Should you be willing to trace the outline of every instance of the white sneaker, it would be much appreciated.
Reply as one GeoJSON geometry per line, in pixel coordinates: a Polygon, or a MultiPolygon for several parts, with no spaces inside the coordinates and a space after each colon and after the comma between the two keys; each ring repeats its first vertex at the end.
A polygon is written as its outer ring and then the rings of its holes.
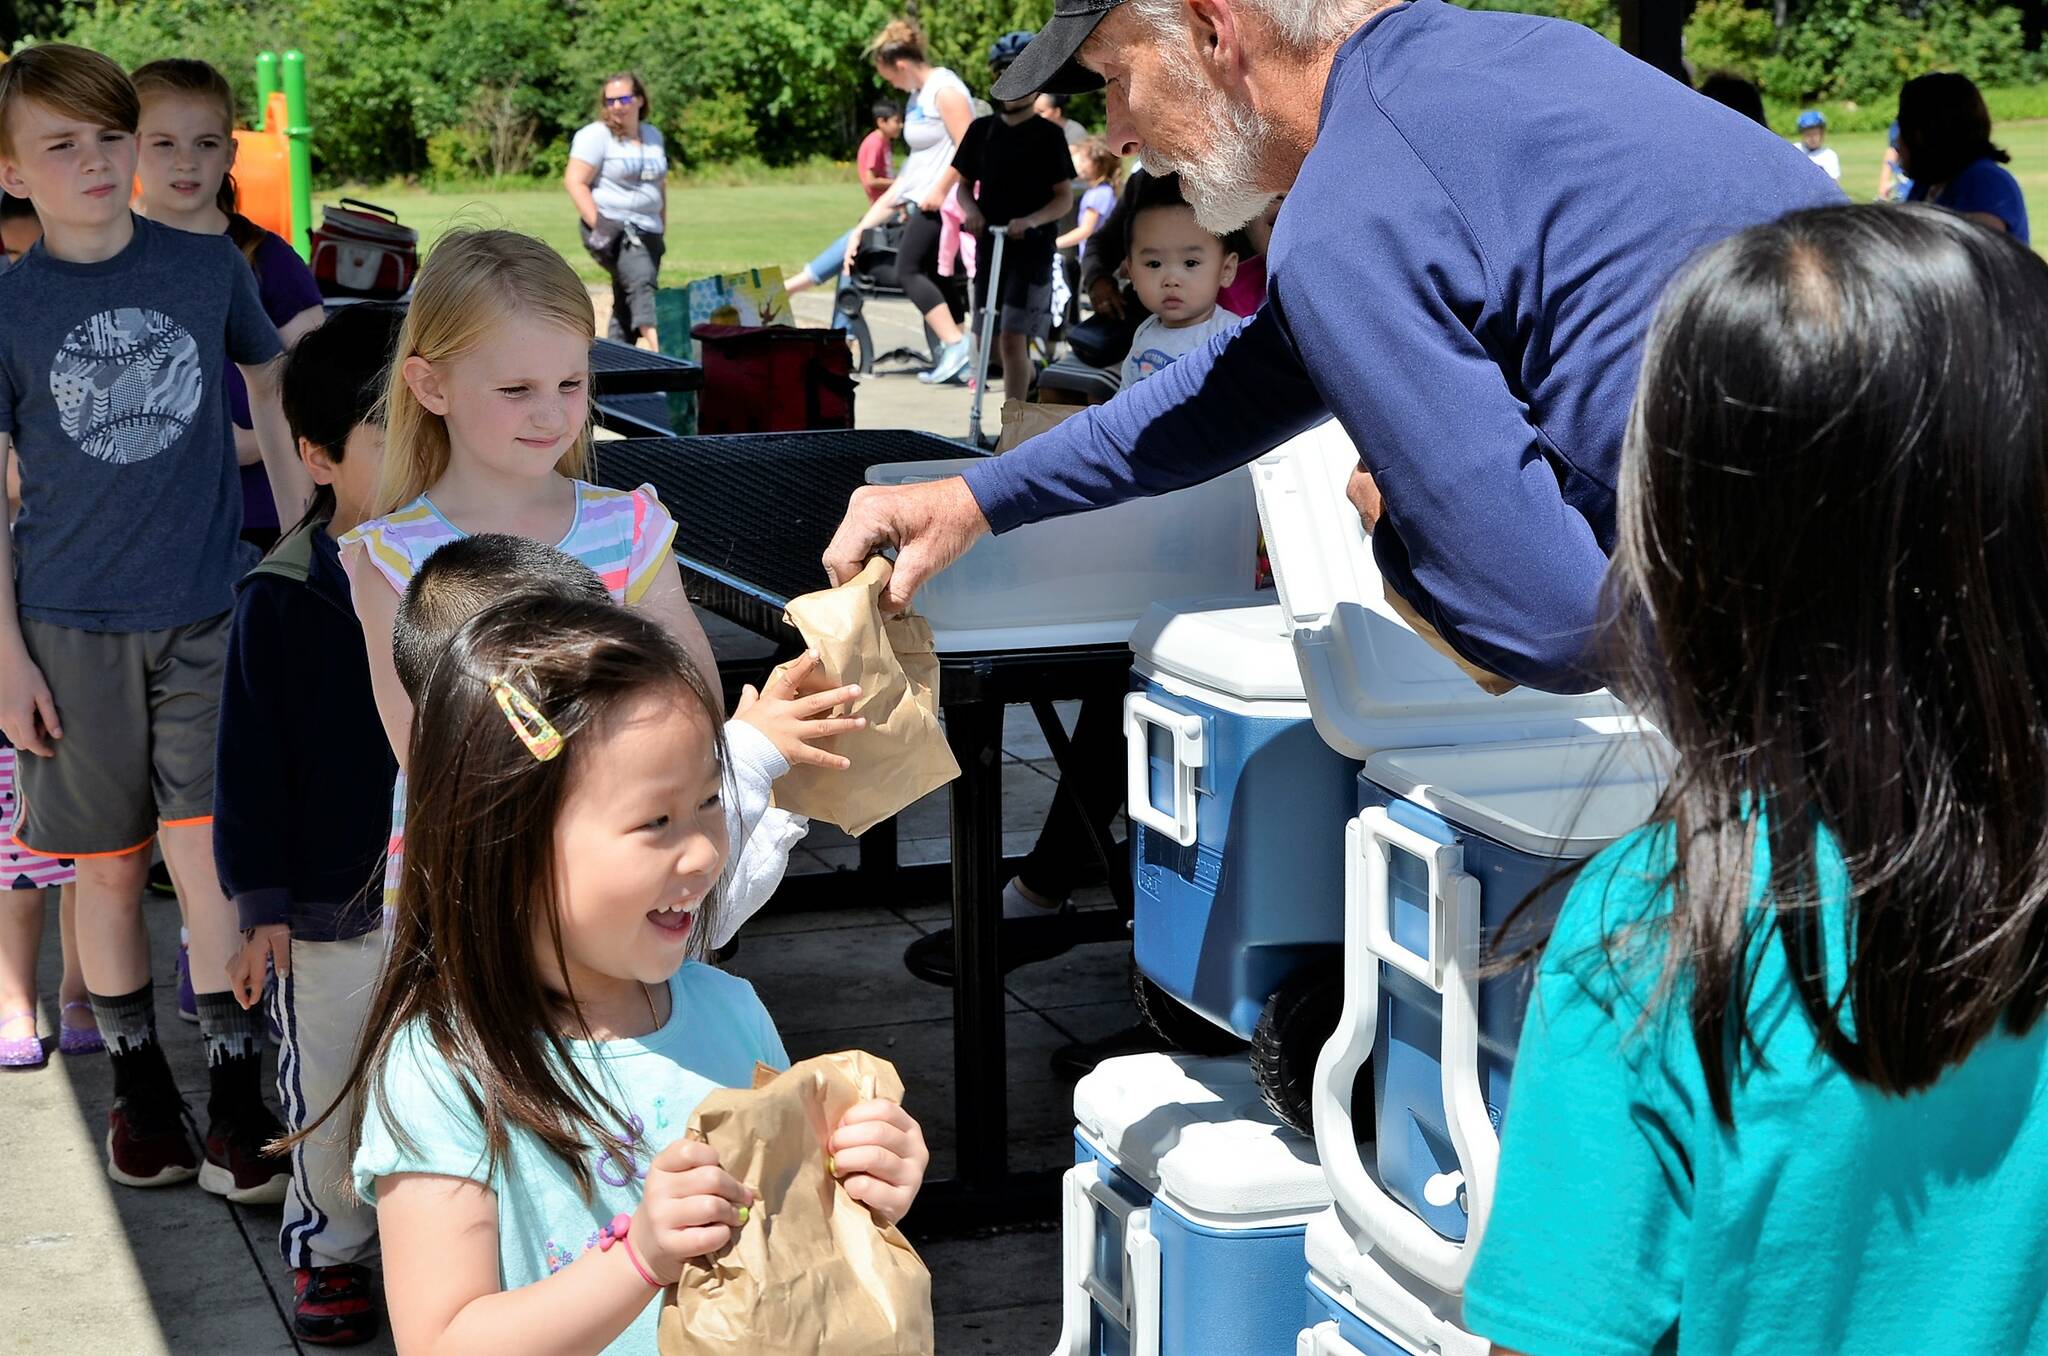
{"type": "Polygon", "coordinates": [[[953,380],[965,370],[972,358],[973,350],[971,340],[963,334],[961,339],[943,348],[929,371],[919,374],[919,380],[929,384],[944,384],[953,380]]]}

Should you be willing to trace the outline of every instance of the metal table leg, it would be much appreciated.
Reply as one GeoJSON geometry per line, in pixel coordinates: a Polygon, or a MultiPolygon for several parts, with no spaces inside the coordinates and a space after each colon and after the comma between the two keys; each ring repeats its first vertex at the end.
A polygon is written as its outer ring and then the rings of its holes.
{"type": "Polygon", "coordinates": [[[998,1186],[1007,1174],[1006,1028],[1004,1022],[1004,991],[998,951],[1001,880],[1001,742],[1004,706],[998,699],[951,703],[946,710],[947,738],[962,772],[951,788],[951,834],[956,984],[954,988],[957,1178],[970,1191],[998,1186]]]}

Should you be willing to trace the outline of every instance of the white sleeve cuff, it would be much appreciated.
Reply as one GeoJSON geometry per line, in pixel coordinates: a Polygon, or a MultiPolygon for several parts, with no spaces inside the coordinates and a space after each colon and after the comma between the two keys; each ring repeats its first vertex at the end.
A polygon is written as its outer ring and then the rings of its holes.
{"type": "Polygon", "coordinates": [[[724,728],[728,753],[735,779],[751,780],[760,785],[770,784],[790,770],[790,764],[769,738],[747,722],[735,719],[727,722],[724,728]]]}

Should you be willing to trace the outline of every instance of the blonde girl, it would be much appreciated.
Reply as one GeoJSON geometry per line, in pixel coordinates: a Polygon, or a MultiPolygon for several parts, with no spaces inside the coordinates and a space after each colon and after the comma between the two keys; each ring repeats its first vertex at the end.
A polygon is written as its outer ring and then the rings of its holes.
{"type": "MultiPolygon", "coordinates": [[[[596,571],[612,597],[663,626],[707,679],[717,672],[708,640],[690,607],[671,548],[677,525],[650,485],[619,492],[586,481],[591,435],[588,359],[595,317],[587,290],[562,258],[538,239],[505,230],[458,230],[442,238],[419,274],[397,348],[385,398],[386,449],[373,518],[339,539],[365,635],[377,708],[401,766],[385,892],[393,898],[400,867],[407,755],[413,712],[392,660],[392,625],[401,595],[418,567],[443,544],[480,533],[503,533],[552,545],[596,571]]],[[[767,784],[796,761],[843,769],[845,760],[806,743],[831,732],[794,714],[795,684],[746,707],[730,733],[739,780],[767,784]]],[[[794,822],[779,810],[764,825],[779,840],[791,839],[794,822]]]]}

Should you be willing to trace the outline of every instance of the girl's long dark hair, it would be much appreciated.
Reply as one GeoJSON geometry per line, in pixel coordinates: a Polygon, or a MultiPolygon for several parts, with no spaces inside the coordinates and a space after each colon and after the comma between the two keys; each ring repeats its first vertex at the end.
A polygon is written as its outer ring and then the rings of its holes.
{"type": "MultiPolygon", "coordinates": [[[[532,1134],[563,1160],[587,1195],[592,1147],[631,1161],[607,1098],[571,1060],[562,1028],[580,1025],[577,995],[549,991],[534,960],[534,937],[547,936],[560,972],[567,975],[555,893],[554,824],[601,728],[637,699],[665,695],[706,720],[722,767],[724,752],[719,706],[679,645],[659,625],[614,604],[532,594],[510,598],[464,623],[435,667],[411,727],[404,864],[391,952],[366,1018],[362,1043],[337,1105],[351,1097],[349,1143],[359,1143],[365,1110],[372,1100],[403,1146],[409,1141],[385,1094],[383,1070],[399,1035],[412,1025],[458,1073],[469,1110],[483,1129],[488,1171],[504,1161],[513,1127],[532,1134]],[[488,685],[505,678],[527,695],[566,740],[561,756],[539,762],[514,734],[488,685]]],[[[697,956],[715,928],[716,893],[700,915],[690,945],[697,956]]],[[[335,1113],[331,1107],[290,1143],[311,1133],[335,1113]]]]}
{"type": "Polygon", "coordinates": [[[1796,213],[1711,248],[1672,285],[1653,325],[1623,460],[1620,544],[1609,586],[1635,672],[1618,686],[1676,745],[1680,766],[1652,817],[1674,847],[1660,993],[1684,1002],[1718,1117],[1732,1122],[1732,1085],[1758,1046],[1747,1020],[1759,948],[1778,946],[1822,1049],[1852,1077],[1895,1096],[1927,1087],[1998,1028],[2027,1031],[2048,999],[2048,365],[2048,264],[2006,238],[1936,209],[1846,205],[1796,213]],[[1822,871],[1846,870],[1849,902],[1838,931],[1819,908],[1822,871]],[[1768,880],[1751,879],[1757,833],[1768,838],[1768,880]]]}

